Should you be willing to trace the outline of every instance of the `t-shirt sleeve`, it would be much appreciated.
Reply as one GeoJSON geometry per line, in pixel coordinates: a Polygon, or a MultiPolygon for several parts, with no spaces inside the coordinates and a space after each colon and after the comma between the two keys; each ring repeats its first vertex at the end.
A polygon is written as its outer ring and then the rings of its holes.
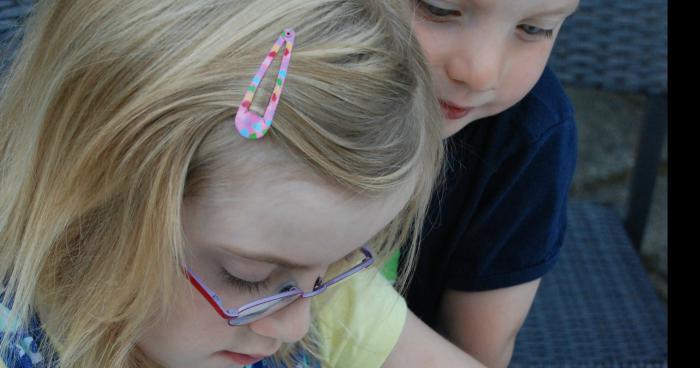
{"type": "Polygon", "coordinates": [[[317,301],[318,305],[317,325],[319,330],[321,341],[325,346],[329,366],[340,368],[361,368],[381,367],[395,346],[405,323],[407,312],[406,302],[385,278],[373,268],[356,275],[346,281],[328,296],[317,301]]]}
{"type": "Polygon", "coordinates": [[[540,278],[555,264],[562,244],[566,225],[566,201],[575,167],[577,144],[577,135],[573,118],[568,118],[548,129],[543,134],[506,157],[496,166],[483,186],[481,197],[467,223],[459,224],[464,230],[457,240],[459,245],[449,259],[447,287],[454,290],[477,291],[513,286],[540,278]]]}

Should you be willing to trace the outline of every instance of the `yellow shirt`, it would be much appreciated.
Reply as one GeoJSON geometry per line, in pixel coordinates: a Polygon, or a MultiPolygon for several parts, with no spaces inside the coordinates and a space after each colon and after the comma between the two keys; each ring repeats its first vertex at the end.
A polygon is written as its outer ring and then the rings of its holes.
{"type": "Polygon", "coordinates": [[[331,367],[342,368],[364,368],[381,367],[396,344],[405,322],[407,313],[407,307],[405,301],[385,278],[373,267],[348,279],[325,297],[319,295],[317,321],[322,344],[326,347],[328,361],[331,367]]]}

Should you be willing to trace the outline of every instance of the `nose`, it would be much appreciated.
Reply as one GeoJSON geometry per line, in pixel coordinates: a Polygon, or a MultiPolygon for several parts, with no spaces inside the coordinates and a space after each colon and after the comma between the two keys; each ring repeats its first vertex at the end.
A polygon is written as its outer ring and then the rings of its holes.
{"type": "Polygon", "coordinates": [[[446,68],[446,72],[449,79],[455,82],[465,85],[471,91],[478,92],[482,92],[496,89],[499,83],[500,77],[507,65],[507,61],[503,53],[504,48],[503,41],[495,38],[497,37],[489,37],[481,32],[475,34],[463,33],[463,36],[452,49],[452,53],[448,58],[446,68]]]}
{"type": "Polygon", "coordinates": [[[310,299],[299,299],[291,304],[268,316],[253,322],[248,325],[251,330],[257,334],[285,342],[286,343],[292,343],[297,341],[304,337],[308,331],[310,324],[310,299]]]}

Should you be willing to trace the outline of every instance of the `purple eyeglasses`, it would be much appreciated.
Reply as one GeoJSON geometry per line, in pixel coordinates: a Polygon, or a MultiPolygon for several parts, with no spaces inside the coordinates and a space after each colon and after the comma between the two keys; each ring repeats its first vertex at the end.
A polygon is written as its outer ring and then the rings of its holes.
{"type": "Polygon", "coordinates": [[[251,323],[267,316],[291,304],[295,301],[302,298],[309,298],[321,294],[329,287],[340,282],[372,265],[374,261],[374,255],[368,247],[364,246],[359,249],[365,255],[361,262],[355,266],[325,282],[320,277],[317,279],[312,291],[306,292],[294,286],[288,286],[282,292],[263,298],[257,299],[238,308],[234,308],[228,309],[224,307],[221,299],[215,292],[205,285],[203,281],[188,267],[184,267],[187,277],[192,284],[213,307],[220,316],[227,320],[229,326],[239,326],[251,323]]]}

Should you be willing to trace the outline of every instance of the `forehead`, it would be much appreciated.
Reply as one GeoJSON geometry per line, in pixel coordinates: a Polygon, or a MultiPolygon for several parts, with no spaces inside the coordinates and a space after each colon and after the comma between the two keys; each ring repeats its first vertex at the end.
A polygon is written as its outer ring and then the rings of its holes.
{"type": "Polygon", "coordinates": [[[206,193],[200,197],[185,201],[183,220],[187,237],[195,247],[214,247],[242,251],[246,253],[283,258],[293,263],[309,266],[326,265],[334,262],[361,246],[393,219],[409,199],[412,187],[403,188],[387,195],[370,197],[352,193],[330,185],[314,175],[310,170],[301,171],[309,176],[304,178],[294,175],[281,175],[271,167],[249,175],[245,180],[236,180],[235,184],[206,193]]]}
{"type": "Polygon", "coordinates": [[[444,0],[453,4],[489,13],[508,14],[526,16],[549,15],[562,15],[566,16],[573,12],[578,6],[579,0],[444,0]]]}

